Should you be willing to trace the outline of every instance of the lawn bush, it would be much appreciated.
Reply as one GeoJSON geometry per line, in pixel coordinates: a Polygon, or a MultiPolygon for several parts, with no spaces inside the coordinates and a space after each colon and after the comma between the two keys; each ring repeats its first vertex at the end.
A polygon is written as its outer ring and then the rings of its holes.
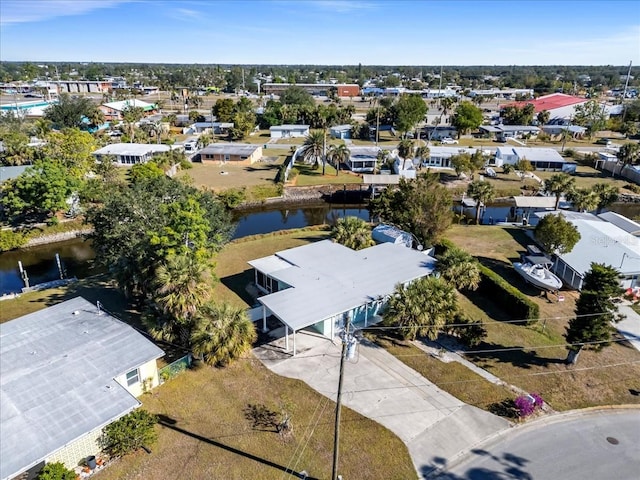
{"type": "Polygon", "coordinates": [[[533,393],[528,395],[522,395],[517,397],[514,402],[516,408],[517,408],[519,418],[524,418],[531,415],[543,406],[544,402],[538,394],[533,393]]]}
{"type": "Polygon", "coordinates": [[[505,311],[511,315],[516,319],[526,319],[526,324],[530,325],[536,322],[539,317],[539,306],[517,289],[488,267],[481,265],[480,270],[482,278],[479,289],[480,294],[492,299],[503,307],[505,311]]]}
{"type": "Polygon", "coordinates": [[[26,242],[27,240],[24,234],[20,232],[16,232],[9,230],[0,230],[0,252],[4,252],[22,247],[26,242]]]}
{"type": "MultiPolygon", "coordinates": [[[[527,319],[526,325],[534,324],[539,317],[539,306],[488,267],[480,265],[480,271],[482,279],[478,290],[483,295],[502,305],[506,312],[510,314],[517,319],[527,319]]],[[[435,251],[436,255],[440,255],[450,248],[458,248],[454,243],[446,239],[441,239],[435,246],[435,251]]]]}

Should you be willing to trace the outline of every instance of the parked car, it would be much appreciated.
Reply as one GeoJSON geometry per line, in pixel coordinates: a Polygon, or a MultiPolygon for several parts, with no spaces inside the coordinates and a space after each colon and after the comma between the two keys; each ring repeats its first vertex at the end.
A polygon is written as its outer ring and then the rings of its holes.
{"type": "Polygon", "coordinates": [[[440,140],[442,144],[456,144],[460,143],[456,140],[450,137],[444,137],[440,140]]]}
{"type": "Polygon", "coordinates": [[[595,143],[599,145],[604,145],[608,147],[611,146],[612,142],[607,138],[599,138],[595,143]]]}

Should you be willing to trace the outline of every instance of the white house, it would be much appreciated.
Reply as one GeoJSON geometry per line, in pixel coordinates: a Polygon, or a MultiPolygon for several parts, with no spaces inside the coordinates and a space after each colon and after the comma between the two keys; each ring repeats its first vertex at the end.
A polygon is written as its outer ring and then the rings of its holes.
{"type": "Polygon", "coordinates": [[[93,152],[97,161],[101,161],[106,158],[112,158],[117,165],[131,165],[141,163],[145,163],[153,157],[153,156],[168,152],[175,149],[181,149],[184,147],[180,145],[171,146],[162,144],[115,143],[101,148],[93,152]]]}
{"type": "MultiPolygon", "coordinates": [[[[601,263],[612,266],[620,272],[620,281],[623,288],[631,288],[637,286],[640,273],[640,242],[638,238],[616,224],[592,214],[566,211],[560,213],[577,228],[580,235],[580,240],[568,254],[557,255],[552,270],[568,285],[578,290],[582,288],[584,276],[590,269],[592,262],[601,263]]],[[[559,214],[555,212],[539,212],[534,215],[540,218],[549,214],[559,214]]]]}
{"type": "Polygon", "coordinates": [[[309,135],[309,125],[282,125],[278,126],[274,126],[270,127],[270,136],[275,139],[282,138],[287,138],[304,137],[309,135]]]}
{"type": "Polygon", "coordinates": [[[196,122],[188,126],[183,128],[182,133],[187,135],[194,134],[198,134],[210,132],[214,134],[223,134],[229,131],[234,127],[234,123],[230,122],[208,122],[196,122]]]}
{"type": "Polygon", "coordinates": [[[156,360],[164,355],[163,351],[130,326],[118,320],[85,299],[78,297],[37,312],[32,313],[0,325],[0,468],[0,480],[12,479],[26,471],[30,474],[38,471],[45,463],[62,462],[69,468],[74,468],[88,456],[101,452],[97,442],[103,427],[141,406],[136,397],[159,383],[156,360]]]}
{"type": "Polygon", "coordinates": [[[498,141],[505,141],[509,138],[522,138],[526,136],[537,136],[540,131],[539,127],[524,125],[481,125],[479,128],[480,132],[484,133],[495,138],[498,141]]]}
{"type": "Polygon", "coordinates": [[[397,284],[407,284],[431,274],[435,270],[436,259],[421,252],[390,243],[384,243],[358,251],[353,250],[329,240],[314,243],[278,252],[273,255],[248,262],[254,269],[255,283],[264,296],[257,298],[263,307],[263,330],[266,330],[266,317],[272,315],[284,324],[288,348],[289,329],[293,332],[293,355],[296,355],[295,332],[310,326],[328,338],[333,339],[343,328],[346,320],[350,319],[355,328],[371,325],[381,320],[378,314],[397,284]]]}
{"type": "Polygon", "coordinates": [[[514,165],[520,161],[525,159],[529,161],[536,170],[575,172],[576,163],[565,160],[556,150],[549,148],[515,147],[511,146],[501,146],[496,149],[495,165],[499,167],[505,164],[509,164],[514,165]]]}
{"type": "MultiPolygon", "coordinates": [[[[430,154],[429,159],[422,160],[422,167],[427,168],[441,168],[452,169],[451,158],[456,155],[465,154],[474,155],[478,149],[453,146],[431,146],[429,148],[430,154]]],[[[485,153],[489,154],[488,149],[485,153]]]]}
{"type": "Polygon", "coordinates": [[[340,139],[351,139],[352,125],[345,124],[343,125],[338,125],[330,127],[329,132],[331,138],[340,139]]]}
{"type": "Polygon", "coordinates": [[[135,99],[126,100],[104,103],[98,107],[103,113],[106,120],[110,121],[115,120],[122,120],[124,111],[128,108],[141,108],[145,115],[151,113],[157,109],[157,105],[135,99]]]}
{"type": "Polygon", "coordinates": [[[377,147],[355,146],[349,146],[350,156],[346,163],[349,169],[354,172],[361,173],[369,173],[374,172],[378,156],[381,149],[377,147]]]}

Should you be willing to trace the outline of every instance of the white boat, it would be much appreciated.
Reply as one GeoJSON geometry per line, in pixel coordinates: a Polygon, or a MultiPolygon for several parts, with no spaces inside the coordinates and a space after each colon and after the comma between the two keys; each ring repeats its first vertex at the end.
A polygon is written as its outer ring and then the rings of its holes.
{"type": "Polygon", "coordinates": [[[537,287],[547,290],[558,290],[562,287],[562,283],[559,278],[546,268],[544,264],[524,262],[526,263],[514,262],[514,268],[527,282],[532,284],[537,287]]]}

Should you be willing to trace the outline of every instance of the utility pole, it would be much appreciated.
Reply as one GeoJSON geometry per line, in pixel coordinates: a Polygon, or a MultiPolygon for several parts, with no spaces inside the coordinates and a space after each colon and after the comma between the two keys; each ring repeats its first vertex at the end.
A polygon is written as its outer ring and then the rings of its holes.
{"type": "Polygon", "coordinates": [[[347,338],[350,326],[350,317],[347,317],[347,320],[344,334],[345,336],[342,341],[341,355],[339,373],[339,380],[336,404],[334,444],[333,461],[332,480],[337,480],[339,453],[340,418],[341,416],[341,400],[344,371],[344,366],[347,348],[347,338]]]}
{"type": "Polygon", "coordinates": [[[623,111],[622,116],[622,122],[624,122],[626,115],[626,104],[625,102],[626,98],[626,94],[629,82],[631,72],[632,62],[630,61],[628,72],[627,74],[624,88],[622,98],[623,111]]]}
{"type": "Polygon", "coordinates": [[[348,355],[349,350],[353,347],[355,340],[350,335],[351,318],[350,314],[347,316],[345,329],[342,338],[342,344],[339,374],[339,380],[336,404],[334,443],[333,461],[332,480],[338,480],[339,442],[340,428],[341,406],[341,401],[345,361],[348,355]]]}

